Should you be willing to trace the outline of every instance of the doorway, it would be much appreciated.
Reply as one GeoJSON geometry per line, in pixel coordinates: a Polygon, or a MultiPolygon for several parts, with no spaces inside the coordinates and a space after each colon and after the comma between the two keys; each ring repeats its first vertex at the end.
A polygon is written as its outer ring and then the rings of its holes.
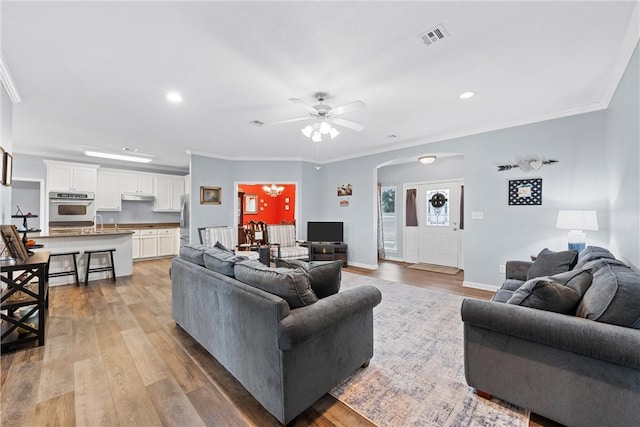
{"type": "Polygon", "coordinates": [[[460,181],[436,181],[438,182],[421,183],[410,186],[405,186],[405,197],[408,189],[415,189],[415,212],[417,219],[417,226],[405,226],[405,261],[462,268],[462,237],[459,226],[460,222],[460,181]]]}

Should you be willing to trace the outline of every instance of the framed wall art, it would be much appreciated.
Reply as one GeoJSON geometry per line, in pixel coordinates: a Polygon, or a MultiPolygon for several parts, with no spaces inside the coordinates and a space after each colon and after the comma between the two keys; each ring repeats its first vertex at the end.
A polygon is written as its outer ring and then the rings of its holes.
{"type": "Polygon", "coordinates": [[[509,180],[508,191],[508,205],[542,205],[542,179],[540,178],[531,179],[509,180]]]}
{"type": "Polygon", "coordinates": [[[200,204],[221,204],[221,187],[212,187],[200,186],[200,204]]]}
{"type": "Polygon", "coordinates": [[[244,197],[244,214],[257,214],[258,212],[258,196],[255,194],[245,194],[244,197]]]}

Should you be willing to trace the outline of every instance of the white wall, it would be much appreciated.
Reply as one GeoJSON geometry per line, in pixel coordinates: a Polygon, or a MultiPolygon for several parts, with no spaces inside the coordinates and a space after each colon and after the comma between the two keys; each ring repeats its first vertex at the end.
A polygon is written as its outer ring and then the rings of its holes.
{"type": "MultiPolygon", "coordinates": [[[[12,153],[12,103],[6,91],[2,85],[0,85],[0,144],[6,152],[12,153]]],[[[0,224],[11,224],[11,187],[0,185],[0,224]]]]}
{"type": "Polygon", "coordinates": [[[607,111],[607,149],[610,214],[610,247],[615,254],[638,269],[640,265],[640,176],[638,164],[640,164],[640,101],[640,58],[637,45],[635,50],[607,111]]]}

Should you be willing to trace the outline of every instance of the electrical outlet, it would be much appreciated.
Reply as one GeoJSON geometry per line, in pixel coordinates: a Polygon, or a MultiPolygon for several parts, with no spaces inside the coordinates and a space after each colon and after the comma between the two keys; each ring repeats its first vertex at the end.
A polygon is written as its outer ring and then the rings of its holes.
{"type": "Polygon", "coordinates": [[[505,265],[499,265],[499,273],[504,273],[506,272],[505,267],[505,265]]]}
{"type": "Polygon", "coordinates": [[[483,212],[479,211],[472,211],[471,214],[471,219],[478,220],[482,220],[483,218],[483,212]]]}

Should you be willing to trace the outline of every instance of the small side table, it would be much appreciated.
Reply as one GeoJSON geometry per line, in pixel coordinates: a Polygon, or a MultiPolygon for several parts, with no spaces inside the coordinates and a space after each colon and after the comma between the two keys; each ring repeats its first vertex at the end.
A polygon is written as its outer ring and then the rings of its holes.
{"type": "Polygon", "coordinates": [[[2,293],[0,301],[0,310],[8,313],[0,312],[0,317],[3,321],[1,329],[1,350],[15,345],[36,340],[40,346],[45,344],[45,333],[46,311],[48,307],[48,284],[46,280],[46,273],[49,260],[49,252],[41,251],[29,256],[24,262],[18,261],[0,261],[0,267],[4,273],[0,280],[8,286],[2,293]],[[28,283],[37,284],[37,290],[30,287],[28,283]]]}

